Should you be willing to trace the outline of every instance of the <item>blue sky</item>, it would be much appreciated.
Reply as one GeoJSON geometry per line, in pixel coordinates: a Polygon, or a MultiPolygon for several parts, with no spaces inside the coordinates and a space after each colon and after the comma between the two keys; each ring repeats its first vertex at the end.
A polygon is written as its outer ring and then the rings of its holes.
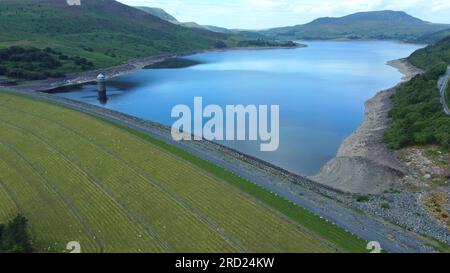
{"type": "Polygon", "coordinates": [[[198,23],[221,26],[231,28],[261,29],[272,27],[293,25],[306,23],[319,17],[330,16],[341,16],[356,12],[363,11],[383,10],[387,9],[405,11],[424,20],[440,23],[450,23],[450,0],[117,0],[128,5],[136,5],[162,8],[176,17],[179,21],[188,22],[194,21],[198,23]]]}

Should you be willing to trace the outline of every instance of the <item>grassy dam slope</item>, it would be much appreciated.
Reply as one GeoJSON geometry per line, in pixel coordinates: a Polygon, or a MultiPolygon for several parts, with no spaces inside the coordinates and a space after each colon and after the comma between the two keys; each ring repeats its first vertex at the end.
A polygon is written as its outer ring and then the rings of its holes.
{"type": "Polygon", "coordinates": [[[12,219],[19,211],[29,219],[33,242],[39,252],[63,252],[70,241],[79,241],[83,252],[317,252],[363,251],[363,241],[296,206],[231,174],[210,165],[162,143],[84,113],[41,101],[7,93],[0,93],[0,223],[12,219]]]}

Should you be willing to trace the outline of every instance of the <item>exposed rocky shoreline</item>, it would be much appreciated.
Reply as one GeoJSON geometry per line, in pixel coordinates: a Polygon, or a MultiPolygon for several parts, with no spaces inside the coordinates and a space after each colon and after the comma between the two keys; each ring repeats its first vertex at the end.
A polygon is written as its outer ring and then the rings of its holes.
{"type": "MultiPolygon", "coordinates": [[[[388,114],[392,106],[391,97],[396,91],[399,85],[390,89],[377,93],[373,98],[366,102],[365,118],[360,127],[343,142],[335,157],[326,164],[317,175],[311,177],[311,179],[328,187],[336,188],[341,191],[359,195],[359,198],[340,194],[330,194],[333,198],[343,203],[371,214],[380,217],[405,228],[409,230],[435,238],[444,243],[450,244],[450,231],[446,225],[433,217],[427,210],[423,203],[423,198],[436,191],[422,186],[420,191],[417,185],[420,179],[431,180],[431,174],[417,174],[411,163],[400,157],[399,152],[388,149],[384,141],[384,133],[391,123],[388,114]],[[416,190],[410,190],[412,182],[416,190]]],[[[404,76],[403,81],[409,81],[416,75],[424,72],[410,64],[405,58],[388,62],[388,64],[398,69],[404,76]]]]}
{"type": "Polygon", "coordinates": [[[405,76],[401,79],[404,81],[408,81],[412,79],[416,75],[424,73],[424,71],[423,70],[416,67],[410,63],[407,59],[403,58],[403,59],[392,60],[392,61],[387,62],[387,64],[399,70],[399,72],[403,74],[405,76]]]}
{"type": "MultiPolygon", "coordinates": [[[[396,152],[389,150],[384,142],[384,132],[390,125],[390,120],[388,116],[391,106],[391,97],[395,92],[398,86],[382,91],[377,94],[365,104],[365,117],[363,122],[360,127],[343,142],[338,151],[336,157],[324,165],[320,172],[311,179],[327,186],[333,187],[345,192],[363,194],[378,194],[394,188],[400,179],[407,174],[407,169],[404,163],[399,160],[396,152]]],[[[414,67],[405,59],[390,61],[388,64],[396,68],[406,76],[402,80],[409,80],[416,75],[423,72],[419,69],[414,67]]]]}

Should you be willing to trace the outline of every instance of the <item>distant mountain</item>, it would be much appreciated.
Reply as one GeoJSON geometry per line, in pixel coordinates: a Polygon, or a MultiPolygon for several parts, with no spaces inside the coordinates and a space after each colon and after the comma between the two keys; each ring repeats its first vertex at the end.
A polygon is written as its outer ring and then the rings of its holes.
{"type": "Polygon", "coordinates": [[[261,34],[275,36],[280,38],[299,39],[384,39],[407,40],[416,39],[424,35],[450,28],[450,25],[430,23],[411,16],[404,12],[398,11],[375,11],[373,12],[362,12],[338,18],[327,17],[317,19],[307,24],[288,27],[284,27],[261,31],[261,34]]]}
{"type": "Polygon", "coordinates": [[[164,10],[160,8],[146,7],[136,7],[136,8],[146,12],[163,20],[173,23],[177,24],[179,23],[177,19],[168,13],[164,10]]]}
{"type": "Polygon", "coordinates": [[[218,33],[226,33],[230,34],[234,32],[226,28],[207,25],[201,25],[197,23],[193,22],[180,22],[174,17],[162,9],[158,8],[148,7],[135,7],[150,14],[156,16],[161,19],[170,22],[174,24],[177,24],[188,28],[201,29],[210,31],[218,33]]]}
{"type": "Polygon", "coordinates": [[[32,46],[40,48],[51,47],[69,56],[79,56],[85,58],[94,63],[95,67],[103,67],[118,64],[131,58],[149,56],[164,53],[183,52],[202,49],[214,48],[218,41],[228,42],[229,35],[198,29],[190,29],[166,22],[155,16],[113,0],[96,0],[82,1],[82,5],[69,6],[65,0],[0,0],[0,47],[7,47],[11,45],[17,45],[32,46]]]}
{"type": "Polygon", "coordinates": [[[207,30],[219,33],[234,33],[233,31],[226,28],[214,26],[206,25],[201,25],[194,22],[184,22],[179,24],[185,27],[201,29],[207,30]]]}

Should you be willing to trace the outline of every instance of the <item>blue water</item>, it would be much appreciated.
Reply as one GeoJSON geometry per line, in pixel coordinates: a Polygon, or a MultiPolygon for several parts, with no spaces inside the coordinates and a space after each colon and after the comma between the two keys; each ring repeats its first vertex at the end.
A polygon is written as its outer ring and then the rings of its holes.
{"type": "Polygon", "coordinates": [[[323,41],[307,41],[308,48],[261,50],[245,50],[197,54],[188,58],[203,62],[203,64],[187,68],[178,69],[144,70],[108,81],[108,100],[106,104],[99,102],[95,85],[87,84],[59,94],[61,96],[97,105],[168,125],[172,125],[175,120],[171,118],[172,107],[178,104],[193,105],[194,96],[202,96],[204,104],[217,104],[223,106],[230,104],[280,104],[280,146],[276,152],[259,152],[259,142],[243,141],[225,143],[227,145],[302,175],[311,175],[319,171],[320,167],[334,156],[341,142],[359,126],[364,117],[364,102],[379,91],[393,86],[401,80],[402,76],[396,69],[386,65],[387,61],[408,56],[422,46],[392,42],[366,41],[351,42],[323,41]]]}

